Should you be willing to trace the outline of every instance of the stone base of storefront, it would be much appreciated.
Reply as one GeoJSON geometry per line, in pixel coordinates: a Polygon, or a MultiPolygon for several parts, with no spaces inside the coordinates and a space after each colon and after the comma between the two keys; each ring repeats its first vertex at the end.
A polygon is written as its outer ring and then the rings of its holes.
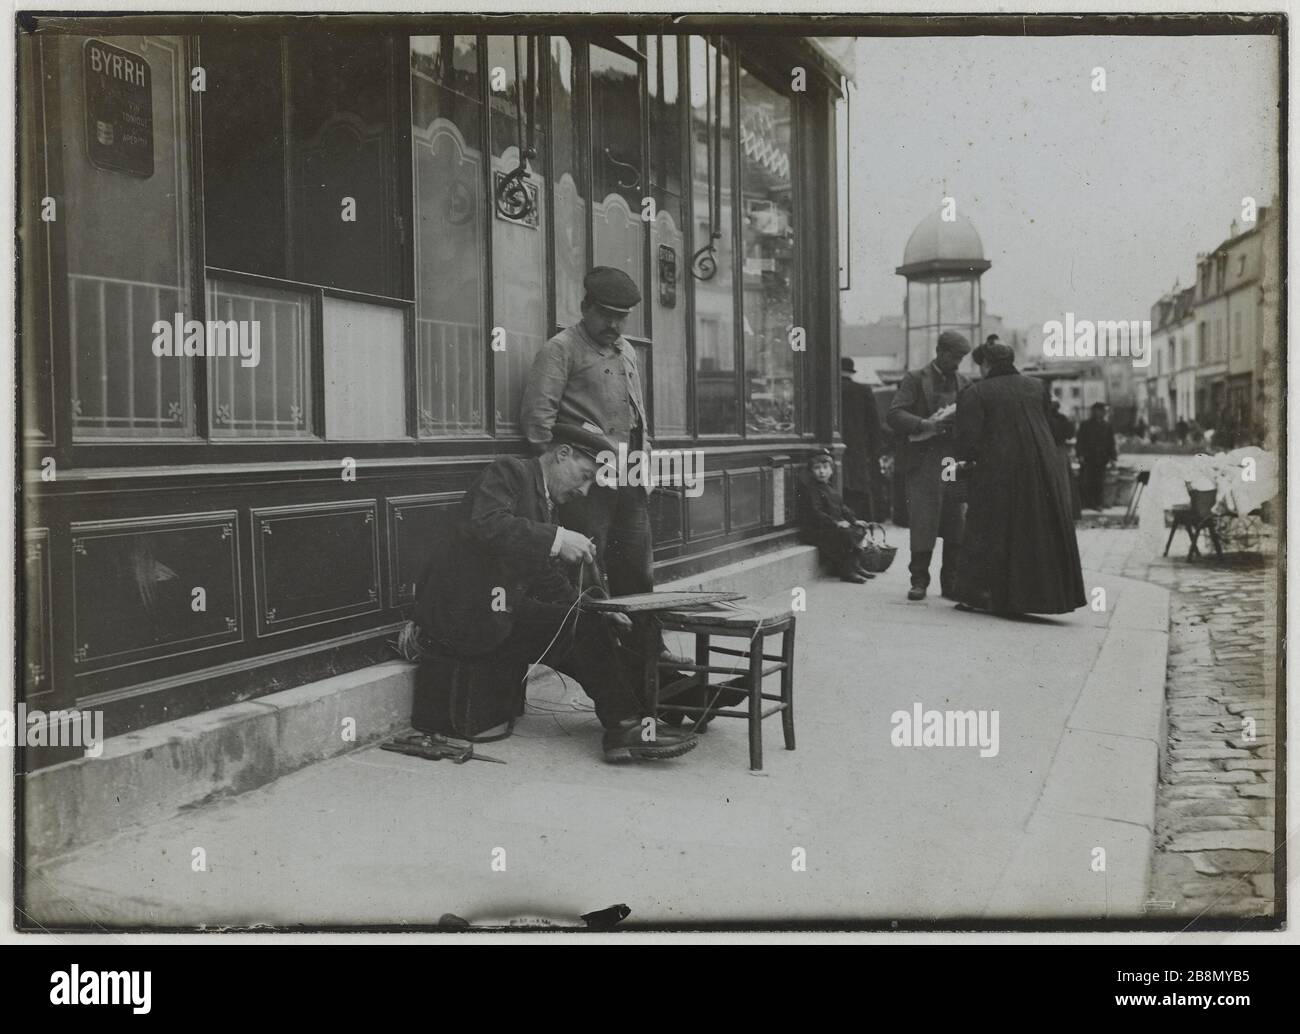
{"type": "MultiPolygon", "coordinates": [[[[255,789],[303,767],[375,742],[410,724],[415,666],[394,660],[107,739],[99,758],[82,757],[26,774],[23,795],[26,864],[38,862],[137,826],[165,819],[181,811],[255,789]]],[[[723,589],[757,597],[770,595],[777,586],[807,584],[817,573],[816,550],[811,546],[794,545],[659,585],[664,589],[723,589]]]]}

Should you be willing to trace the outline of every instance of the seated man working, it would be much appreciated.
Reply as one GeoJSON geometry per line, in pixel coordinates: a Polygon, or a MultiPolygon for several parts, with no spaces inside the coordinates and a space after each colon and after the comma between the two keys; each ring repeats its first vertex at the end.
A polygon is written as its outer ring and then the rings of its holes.
{"type": "MultiPolygon", "coordinates": [[[[615,448],[602,436],[573,425],[557,423],[542,455],[533,458],[499,457],[486,468],[464,496],[451,534],[436,545],[418,584],[414,619],[420,630],[420,645],[435,652],[466,659],[490,654],[497,660],[544,664],[576,679],[593,702],[603,729],[604,760],[615,762],[676,757],[694,748],[696,739],[660,725],[643,735],[642,718],[647,714],[620,660],[611,622],[630,625],[625,615],[602,616],[577,607],[579,570],[594,559],[595,546],[587,537],[556,524],[555,507],[587,493],[596,477],[598,454],[615,448]]],[[[597,586],[589,576],[583,591],[597,586]]]]}

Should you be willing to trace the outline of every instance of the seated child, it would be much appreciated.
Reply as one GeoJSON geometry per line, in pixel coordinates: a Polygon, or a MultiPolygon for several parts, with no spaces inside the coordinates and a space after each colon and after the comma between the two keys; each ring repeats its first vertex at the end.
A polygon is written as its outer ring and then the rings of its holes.
{"type": "Polygon", "coordinates": [[[850,508],[844,504],[841,494],[830,485],[835,467],[830,451],[822,449],[810,457],[808,476],[801,479],[799,497],[799,520],[802,540],[818,546],[820,558],[829,563],[843,581],[860,584],[875,576],[861,566],[862,544],[865,537],[866,522],[859,520],[850,508]]]}

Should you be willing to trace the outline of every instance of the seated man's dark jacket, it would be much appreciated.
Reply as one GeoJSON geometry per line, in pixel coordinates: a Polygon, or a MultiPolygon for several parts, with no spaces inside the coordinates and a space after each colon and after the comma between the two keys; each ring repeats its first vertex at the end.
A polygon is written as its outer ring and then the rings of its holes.
{"type": "Polygon", "coordinates": [[[557,627],[578,594],[560,562],[549,557],[558,528],[550,517],[539,458],[499,457],[486,468],[463,497],[450,532],[437,540],[417,582],[414,620],[438,648],[459,656],[476,656],[493,651],[508,639],[522,607],[533,616],[553,617],[557,627]],[[504,589],[504,609],[493,601],[502,598],[497,589],[504,589]]]}
{"type": "Polygon", "coordinates": [[[841,494],[829,483],[819,483],[806,471],[801,473],[798,482],[798,518],[802,536],[809,542],[819,533],[836,528],[839,520],[854,522],[858,518],[843,501],[841,494]]]}

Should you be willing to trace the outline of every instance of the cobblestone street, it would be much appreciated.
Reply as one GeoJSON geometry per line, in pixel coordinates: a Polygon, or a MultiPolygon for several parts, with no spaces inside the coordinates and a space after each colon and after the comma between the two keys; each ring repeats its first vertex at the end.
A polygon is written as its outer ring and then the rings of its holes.
{"type": "Polygon", "coordinates": [[[1175,542],[1168,558],[1151,555],[1135,531],[1098,530],[1080,533],[1080,542],[1095,569],[1149,581],[1170,590],[1170,651],[1166,682],[1167,745],[1161,760],[1161,782],[1157,792],[1156,832],[1148,910],[1152,916],[1265,916],[1273,913],[1275,900],[1276,684],[1277,634],[1275,540],[1265,539],[1262,554],[1229,553],[1222,559],[1186,560],[1186,539],[1175,542]]]}

